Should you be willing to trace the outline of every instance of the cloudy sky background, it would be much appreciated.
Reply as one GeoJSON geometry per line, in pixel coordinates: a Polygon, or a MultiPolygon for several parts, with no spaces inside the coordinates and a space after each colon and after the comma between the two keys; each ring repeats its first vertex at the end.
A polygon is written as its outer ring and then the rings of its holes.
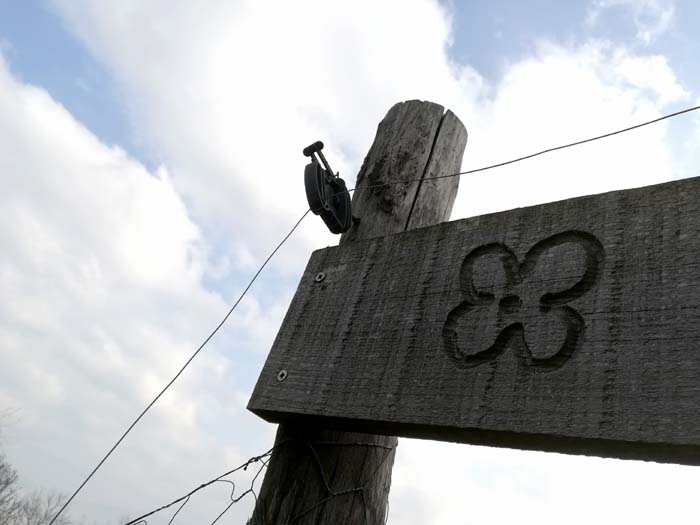
{"type": "MultiPolygon", "coordinates": [[[[644,121],[700,102],[699,4],[693,0],[383,1],[322,2],[82,0],[0,1],[0,15],[0,410],[11,411],[2,420],[1,446],[28,488],[72,492],[133,418],[160,389],[223,316],[260,263],[306,208],[301,179],[304,145],[322,138],[332,165],[352,184],[381,118],[396,101],[417,98],[441,103],[459,115],[469,131],[464,170],[644,121]]],[[[250,393],[311,250],[338,242],[311,216],[281,251],[224,328],[71,505],[71,515],[95,523],[116,523],[160,505],[272,446],[275,429],[244,410],[250,393]]],[[[693,522],[700,469],[408,440],[401,440],[393,477],[390,524],[519,523],[693,522]]],[[[617,137],[462,179],[452,219],[576,196],[700,175],[700,117],[689,115],[617,137]]],[[[226,506],[229,487],[220,484],[193,498],[180,523],[211,520],[226,506]]],[[[242,523],[250,513],[252,499],[234,506],[223,523],[242,523]]],[[[148,523],[168,523],[167,512],[148,523]]]]}

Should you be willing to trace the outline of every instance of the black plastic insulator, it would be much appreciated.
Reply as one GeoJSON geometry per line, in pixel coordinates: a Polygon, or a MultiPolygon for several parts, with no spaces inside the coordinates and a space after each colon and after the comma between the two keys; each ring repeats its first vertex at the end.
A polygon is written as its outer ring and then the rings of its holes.
{"type": "Polygon", "coordinates": [[[317,141],[303,149],[303,155],[307,157],[311,157],[314,153],[318,152],[323,149],[324,146],[322,141],[317,141]]]}

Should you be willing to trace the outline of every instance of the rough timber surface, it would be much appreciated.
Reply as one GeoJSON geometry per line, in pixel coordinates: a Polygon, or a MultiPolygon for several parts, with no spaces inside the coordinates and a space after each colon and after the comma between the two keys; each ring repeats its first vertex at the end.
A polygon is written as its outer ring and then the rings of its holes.
{"type": "Polygon", "coordinates": [[[311,422],[346,430],[511,447],[700,465],[700,177],[648,187],[590,196],[456,221],[317,251],[313,254],[251,398],[248,408],[269,421],[311,422]],[[286,379],[278,381],[278,371],[286,370],[286,379]]]}
{"type": "MultiPolygon", "coordinates": [[[[275,442],[277,447],[271,457],[250,523],[293,523],[297,525],[317,525],[322,523],[379,525],[385,523],[392,469],[398,441],[396,437],[325,429],[322,421],[310,422],[292,418],[279,426],[275,442]],[[362,491],[343,492],[362,486],[362,491]],[[340,497],[330,497],[331,492],[340,493],[340,497]]],[[[391,234],[448,220],[459,183],[458,177],[437,179],[436,184],[426,184],[421,178],[454,173],[459,170],[467,138],[466,128],[452,112],[443,113],[443,107],[430,102],[413,100],[395,104],[378,126],[377,133],[358,176],[358,188],[353,194],[353,214],[360,218],[341,239],[341,244],[391,234]]]]}
{"type": "MultiPolygon", "coordinates": [[[[421,182],[431,159],[431,151],[436,140],[446,141],[437,137],[441,125],[444,109],[441,105],[428,102],[410,101],[395,105],[380,123],[373,143],[358,174],[352,202],[353,215],[360,218],[360,222],[342,236],[341,244],[357,240],[381,236],[406,230],[421,182]]],[[[445,209],[451,211],[452,204],[441,193],[423,198],[426,208],[433,210],[432,220],[424,220],[421,224],[432,224],[446,220],[440,213],[445,209]]],[[[449,129],[456,128],[466,135],[464,127],[452,113],[448,112],[457,123],[449,129]]],[[[464,150],[463,142],[458,154],[460,161],[464,150]]],[[[455,196],[458,188],[456,183],[453,187],[455,196]]],[[[453,168],[451,163],[443,159],[444,163],[453,168]]],[[[448,151],[450,158],[456,155],[448,151]]]]}

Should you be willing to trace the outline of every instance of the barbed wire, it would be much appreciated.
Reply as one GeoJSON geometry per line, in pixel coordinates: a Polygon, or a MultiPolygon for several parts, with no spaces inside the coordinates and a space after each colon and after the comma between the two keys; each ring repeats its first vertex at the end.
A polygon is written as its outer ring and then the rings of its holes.
{"type": "MultiPolygon", "coordinates": [[[[351,494],[360,494],[363,502],[364,518],[365,525],[369,525],[368,507],[366,495],[366,490],[377,477],[385,463],[394,453],[396,446],[391,446],[374,443],[358,442],[312,441],[307,439],[303,441],[315,463],[322,485],[327,495],[312,505],[292,517],[285,525],[294,525],[302,518],[335,498],[351,494]],[[315,446],[340,446],[384,448],[387,452],[379,463],[364,482],[357,486],[340,490],[333,489],[324,471],[323,465],[315,446]]],[[[250,458],[240,465],[198,486],[186,494],[170,502],[144,514],[123,525],[148,525],[147,518],[164,511],[180,503],[167,525],[173,525],[176,518],[189,502],[194,494],[216,483],[230,483],[232,488],[228,504],[209,525],[214,525],[229,511],[232,506],[251,494],[255,500],[256,508],[258,503],[258,496],[255,490],[255,484],[263,471],[269,465],[269,459],[279,447],[293,441],[301,441],[297,438],[290,438],[282,441],[262,454],[250,458]],[[252,478],[249,488],[236,497],[235,495],[236,485],[234,481],[225,478],[256,463],[260,463],[260,467],[252,478]]],[[[261,520],[263,513],[254,511],[247,525],[254,525],[256,515],[261,520]]],[[[384,524],[388,518],[388,507],[384,517],[384,524]]]]}
{"type": "Polygon", "coordinates": [[[123,525],[147,525],[146,518],[163,511],[181,502],[182,502],[169,521],[169,525],[172,525],[175,518],[189,502],[192,496],[203,489],[218,482],[226,482],[231,483],[233,487],[230,498],[231,502],[217,518],[212,523],[212,525],[218,521],[230,508],[234,504],[238,502],[252,492],[257,499],[254,489],[254,484],[262,471],[267,465],[265,458],[270,457],[275,449],[288,441],[286,440],[274,446],[267,451],[260,455],[252,457],[240,465],[200,485],[186,494],[178,498],[167,504],[161,506],[128,522],[123,525]],[[241,470],[246,470],[251,465],[261,461],[261,467],[254,477],[249,488],[238,497],[234,498],[235,488],[234,481],[222,479],[241,470]]]}
{"type": "Polygon", "coordinates": [[[189,502],[191,496],[189,495],[188,494],[185,500],[182,504],[176,511],[171,518],[168,523],[168,525],[172,525],[173,522],[175,518],[186,504],[189,502]]]}

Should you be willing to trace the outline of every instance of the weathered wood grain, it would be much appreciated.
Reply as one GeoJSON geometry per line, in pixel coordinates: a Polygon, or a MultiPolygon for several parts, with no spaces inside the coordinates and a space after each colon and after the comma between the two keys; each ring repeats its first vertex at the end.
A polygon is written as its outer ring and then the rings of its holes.
{"type": "Polygon", "coordinates": [[[267,420],[305,422],[358,431],[550,451],[700,464],[700,177],[655,186],[596,195],[462,220],[314,252],[248,406],[267,420]],[[276,379],[280,369],[288,373],[283,382],[276,379]],[[315,278],[321,271],[325,276],[320,283],[315,278]]]}
{"type": "MultiPolygon", "coordinates": [[[[361,220],[340,238],[342,243],[405,231],[417,194],[421,179],[425,173],[444,111],[442,106],[430,102],[408,101],[394,105],[379,125],[375,139],[358,173],[352,204],[353,215],[361,220]]],[[[443,211],[445,199],[439,194],[423,200],[425,207],[431,209],[438,208],[443,211]],[[435,196],[441,202],[436,207],[435,196]]],[[[432,222],[424,222],[423,226],[444,220],[440,214],[439,219],[433,218],[432,222]]]]}
{"type": "MultiPolygon", "coordinates": [[[[321,421],[313,422],[290,420],[279,426],[276,441],[278,446],[271,459],[250,523],[341,524],[384,524],[387,511],[387,501],[397,440],[395,436],[370,435],[324,429],[321,421]],[[344,494],[334,498],[329,490],[344,494]],[[362,492],[349,490],[363,486],[362,492]]],[[[354,244],[350,241],[387,235],[448,220],[459,182],[458,178],[441,179],[441,184],[421,185],[420,179],[426,176],[450,174],[459,170],[466,141],[466,129],[450,111],[443,115],[443,107],[430,102],[408,101],[393,106],[379,125],[376,137],[358,177],[358,187],[353,196],[353,214],[361,219],[341,239],[341,245],[354,244]]]]}
{"type": "Polygon", "coordinates": [[[461,168],[462,160],[467,141],[467,131],[461,121],[456,117],[452,111],[447,110],[440,123],[438,133],[434,143],[430,157],[426,166],[423,179],[420,183],[406,230],[437,224],[449,220],[459,186],[459,177],[434,178],[458,173],[461,168]]]}

